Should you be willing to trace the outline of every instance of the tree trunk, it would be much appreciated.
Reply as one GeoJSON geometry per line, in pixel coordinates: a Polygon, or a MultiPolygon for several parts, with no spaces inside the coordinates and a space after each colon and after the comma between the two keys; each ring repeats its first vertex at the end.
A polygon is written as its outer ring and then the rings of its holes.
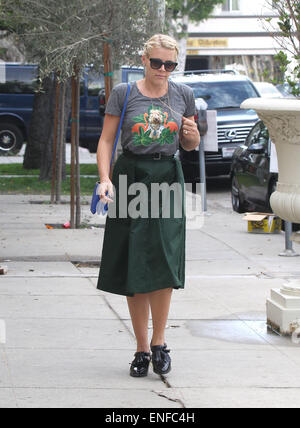
{"type": "Polygon", "coordinates": [[[182,72],[185,71],[186,57],[186,53],[187,41],[186,37],[184,37],[179,40],[179,51],[180,51],[178,59],[178,71],[182,72]]]}
{"type": "MultiPolygon", "coordinates": [[[[46,144],[43,148],[41,155],[40,176],[40,180],[50,180],[52,177],[53,149],[54,141],[54,129],[55,101],[55,90],[56,86],[54,80],[54,90],[51,94],[51,118],[48,124],[50,129],[48,129],[48,140],[46,144]]],[[[71,78],[65,82],[65,83],[64,118],[63,129],[61,132],[60,125],[61,121],[59,119],[58,124],[57,135],[59,136],[63,133],[63,145],[65,145],[66,136],[69,116],[71,109],[71,78]]],[[[62,169],[62,179],[66,179],[65,156],[65,151],[63,146],[62,169]]],[[[61,110],[62,106],[62,99],[60,94],[60,99],[58,115],[60,119],[62,112],[61,110]]],[[[58,161],[59,151],[57,151],[57,159],[58,161]]]]}
{"type": "MultiPolygon", "coordinates": [[[[56,82],[54,77],[48,77],[43,80],[43,91],[35,94],[31,122],[29,128],[28,140],[25,152],[23,166],[26,169],[40,169],[40,180],[47,180],[51,179],[52,173],[52,157],[53,153],[54,123],[56,88],[56,82]]],[[[65,100],[66,110],[64,126],[64,135],[66,135],[68,120],[71,104],[71,86],[69,80],[66,85],[66,98],[65,100]]],[[[63,168],[63,177],[65,177],[65,165],[63,168]]],[[[60,133],[60,129],[58,129],[58,133],[60,133]]],[[[61,113],[59,110],[59,116],[61,113]]]]}
{"type": "Polygon", "coordinates": [[[58,127],[58,117],[59,107],[60,97],[61,85],[59,81],[57,75],[56,82],[56,89],[55,104],[54,125],[53,147],[52,166],[52,173],[51,194],[51,204],[53,204],[55,200],[55,193],[56,179],[57,163],[58,131],[57,133],[58,127]]]}
{"type": "Polygon", "coordinates": [[[76,156],[76,215],[75,222],[76,228],[79,228],[81,223],[81,209],[80,186],[80,168],[79,147],[80,125],[80,72],[81,71],[77,70],[77,103],[76,108],[77,106],[76,117],[77,118],[76,123],[77,128],[76,131],[76,143],[75,148],[76,148],[75,152],[76,156]]]}
{"type": "Polygon", "coordinates": [[[111,51],[109,42],[105,42],[103,48],[103,52],[104,72],[105,87],[105,91],[106,105],[109,99],[112,85],[111,72],[111,51]]]}
{"type": "Polygon", "coordinates": [[[59,135],[59,139],[58,162],[57,172],[56,187],[56,203],[61,203],[61,190],[63,175],[63,167],[65,164],[65,145],[64,132],[63,125],[65,121],[65,105],[66,87],[66,83],[62,81],[61,88],[61,111],[59,125],[60,132],[59,135]]]}
{"type": "MultiPolygon", "coordinates": [[[[71,158],[70,189],[70,223],[71,229],[75,229],[75,173],[76,139],[77,123],[76,125],[77,99],[77,84],[76,77],[74,74],[72,77],[72,103],[71,126],[71,158]]],[[[74,71],[76,75],[76,71],[74,70],[74,71]]]]}
{"type": "MultiPolygon", "coordinates": [[[[186,57],[187,43],[188,31],[189,19],[188,15],[184,15],[182,19],[182,30],[184,34],[182,36],[179,40],[179,48],[178,67],[178,71],[182,71],[181,72],[185,71],[186,57]]],[[[185,1],[185,7],[186,5],[186,0],[185,1]]]]}
{"type": "Polygon", "coordinates": [[[54,79],[48,77],[43,80],[43,92],[39,92],[35,94],[33,106],[32,116],[29,128],[28,138],[23,164],[24,169],[39,169],[41,165],[42,152],[47,148],[49,137],[53,123],[53,103],[55,99],[55,84],[54,79]]]}

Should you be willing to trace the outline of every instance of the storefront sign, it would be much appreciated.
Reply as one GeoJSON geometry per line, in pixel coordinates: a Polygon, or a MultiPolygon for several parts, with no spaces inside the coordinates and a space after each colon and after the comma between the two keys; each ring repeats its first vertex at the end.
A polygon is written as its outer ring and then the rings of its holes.
{"type": "Polygon", "coordinates": [[[224,38],[211,39],[197,38],[189,38],[187,42],[187,49],[190,49],[192,52],[192,49],[207,48],[227,48],[228,46],[228,39],[224,38]]]}

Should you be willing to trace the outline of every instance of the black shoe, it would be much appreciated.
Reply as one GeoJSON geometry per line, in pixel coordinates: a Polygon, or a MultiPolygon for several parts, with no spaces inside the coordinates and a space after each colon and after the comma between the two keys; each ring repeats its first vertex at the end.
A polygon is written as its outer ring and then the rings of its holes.
{"type": "Polygon", "coordinates": [[[169,355],[170,350],[168,349],[166,344],[163,345],[151,346],[152,356],[153,371],[157,374],[161,375],[165,375],[171,371],[171,359],[169,355]]]}
{"type": "Polygon", "coordinates": [[[150,353],[142,352],[135,352],[135,357],[131,364],[130,371],[130,375],[133,377],[143,377],[147,376],[149,367],[149,362],[150,364],[151,358],[150,353]]]}

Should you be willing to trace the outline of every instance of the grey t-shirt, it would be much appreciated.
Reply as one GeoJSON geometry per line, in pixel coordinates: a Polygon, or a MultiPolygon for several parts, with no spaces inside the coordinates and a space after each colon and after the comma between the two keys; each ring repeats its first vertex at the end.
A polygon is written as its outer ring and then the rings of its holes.
{"type": "MultiPolygon", "coordinates": [[[[160,152],[161,154],[171,155],[175,154],[179,146],[179,133],[182,123],[182,116],[189,117],[194,116],[195,112],[195,101],[192,89],[186,85],[174,82],[169,79],[169,89],[166,95],[159,98],[150,98],[142,95],[137,86],[136,82],[131,83],[131,89],[122,127],[122,135],[121,142],[123,149],[129,150],[137,154],[148,154],[160,152]]],[[[127,89],[127,83],[122,83],[113,88],[106,109],[106,113],[117,116],[121,116],[127,89]]]]}

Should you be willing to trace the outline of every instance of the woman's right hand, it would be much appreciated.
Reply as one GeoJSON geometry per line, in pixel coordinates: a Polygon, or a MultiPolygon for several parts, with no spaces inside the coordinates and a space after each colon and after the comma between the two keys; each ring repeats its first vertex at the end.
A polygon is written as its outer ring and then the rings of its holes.
{"type": "Polygon", "coordinates": [[[113,199],[112,199],[114,195],[113,186],[112,182],[108,179],[107,180],[101,181],[99,186],[98,187],[97,192],[100,197],[100,200],[104,202],[104,203],[108,203],[113,202],[113,199]],[[106,194],[107,191],[107,196],[106,194]]]}

